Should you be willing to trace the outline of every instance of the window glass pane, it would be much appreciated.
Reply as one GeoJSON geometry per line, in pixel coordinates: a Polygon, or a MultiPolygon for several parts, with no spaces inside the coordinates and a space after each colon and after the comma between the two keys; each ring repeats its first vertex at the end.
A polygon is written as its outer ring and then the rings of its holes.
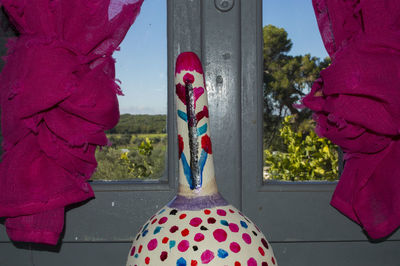
{"type": "Polygon", "coordinates": [[[94,180],[157,179],[164,174],[167,141],[166,128],[167,96],[167,44],[166,21],[166,0],[153,0],[151,1],[144,1],[141,12],[122,43],[119,50],[113,54],[116,60],[116,76],[121,82],[120,86],[124,94],[119,99],[121,118],[117,126],[113,129],[108,131],[107,135],[112,145],[98,150],[96,156],[98,163],[98,168],[92,178],[94,180]]]}
{"type": "Polygon", "coordinates": [[[321,139],[314,133],[315,123],[312,119],[312,113],[307,109],[299,109],[293,104],[299,104],[302,97],[309,92],[313,82],[319,75],[320,70],[328,66],[330,61],[320,36],[311,1],[285,0],[263,0],[263,31],[264,45],[263,50],[264,66],[264,135],[263,139],[264,151],[264,180],[273,180],[301,181],[310,180],[336,180],[338,176],[338,158],[337,147],[326,139],[321,139]]]}

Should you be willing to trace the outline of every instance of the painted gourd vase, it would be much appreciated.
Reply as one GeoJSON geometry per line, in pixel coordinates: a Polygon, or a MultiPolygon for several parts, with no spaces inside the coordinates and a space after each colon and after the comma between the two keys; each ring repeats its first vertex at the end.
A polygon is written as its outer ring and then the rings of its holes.
{"type": "Polygon", "coordinates": [[[179,184],[178,195],[169,203],[146,222],[137,235],[133,243],[128,257],[127,266],[163,265],[190,266],[202,265],[225,266],[258,266],[277,265],[272,249],[265,237],[255,224],[253,223],[237,209],[231,205],[218,193],[214,171],[212,148],[210,137],[208,105],[202,66],[196,54],[188,51],[179,55],[177,59],[175,74],[179,153],[179,184]]]}

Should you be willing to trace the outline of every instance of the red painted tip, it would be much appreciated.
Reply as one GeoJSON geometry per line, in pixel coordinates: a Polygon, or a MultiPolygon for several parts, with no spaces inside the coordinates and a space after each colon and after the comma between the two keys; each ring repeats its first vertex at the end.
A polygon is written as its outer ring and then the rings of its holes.
{"type": "Polygon", "coordinates": [[[203,69],[200,60],[196,54],[192,52],[182,52],[178,57],[176,61],[176,63],[175,74],[179,73],[182,71],[195,71],[201,74],[203,74],[203,69]]]}

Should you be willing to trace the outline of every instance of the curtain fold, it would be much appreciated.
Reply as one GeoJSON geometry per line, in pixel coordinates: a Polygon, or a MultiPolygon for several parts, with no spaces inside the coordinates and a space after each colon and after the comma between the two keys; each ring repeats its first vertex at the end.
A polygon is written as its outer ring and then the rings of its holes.
{"type": "Polygon", "coordinates": [[[143,0],[38,0],[34,1],[18,0],[0,0],[11,21],[19,33],[18,37],[9,41],[5,65],[0,75],[0,92],[1,118],[4,152],[0,166],[0,217],[6,217],[6,227],[9,237],[15,241],[34,242],[56,245],[64,225],[64,207],[94,197],[94,193],[87,181],[93,173],[97,165],[95,154],[96,147],[109,144],[104,131],[113,128],[119,120],[119,111],[117,94],[123,94],[115,81],[114,60],[111,55],[116,50],[139,13],[143,0]]]}
{"type": "Polygon", "coordinates": [[[304,105],[314,111],[314,118],[317,123],[316,131],[321,136],[326,137],[342,148],[345,154],[345,168],[330,203],[341,212],[360,225],[370,237],[376,239],[388,236],[400,225],[400,169],[398,161],[400,160],[400,8],[400,2],[396,0],[312,0],[321,35],[332,62],[330,66],[321,71],[319,79],[315,81],[311,91],[303,100],[304,105]]]}

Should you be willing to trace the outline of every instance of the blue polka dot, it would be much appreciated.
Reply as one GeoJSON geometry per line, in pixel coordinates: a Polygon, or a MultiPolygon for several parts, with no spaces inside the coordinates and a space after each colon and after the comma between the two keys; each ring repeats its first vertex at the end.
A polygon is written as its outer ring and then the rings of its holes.
{"type": "Polygon", "coordinates": [[[225,226],[229,226],[229,223],[225,220],[221,220],[220,223],[225,226]]]}
{"type": "Polygon", "coordinates": [[[248,227],[247,223],[243,221],[240,221],[240,223],[242,227],[247,229],[248,227]]]}
{"type": "Polygon", "coordinates": [[[135,254],[134,257],[137,258],[139,257],[139,254],[135,254]]]}
{"type": "Polygon", "coordinates": [[[163,214],[161,213],[165,212],[165,209],[163,209],[157,214],[163,214]]]}
{"type": "Polygon", "coordinates": [[[156,234],[160,232],[162,228],[163,227],[157,226],[154,231],[153,234],[156,234]]]}
{"type": "Polygon", "coordinates": [[[171,240],[169,244],[170,249],[174,247],[176,245],[176,241],[172,240],[171,240]]]}
{"type": "Polygon", "coordinates": [[[143,232],[146,230],[149,224],[148,222],[143,228],[142,231],[143,232]]]}
{"type": "Polygon", "coordinates": [[[147,228],[144,232],[143,230],[142,237],[143,237],[147,235],[148,231],[147,228]]]}
{"type": "Polygon", "coordinates": [[[219,249],[218,252],[218,257],[223,258],[225,258],[229,255],[228,252],[222,249],[219,249]]]}
{"type": "Polygon", "coordinates": [[[186,261],[182,256],[181,258],[177,260],[177,264],[175,265],[180,266],[186,266],[187,264],[186,265],[186,261]]]}

